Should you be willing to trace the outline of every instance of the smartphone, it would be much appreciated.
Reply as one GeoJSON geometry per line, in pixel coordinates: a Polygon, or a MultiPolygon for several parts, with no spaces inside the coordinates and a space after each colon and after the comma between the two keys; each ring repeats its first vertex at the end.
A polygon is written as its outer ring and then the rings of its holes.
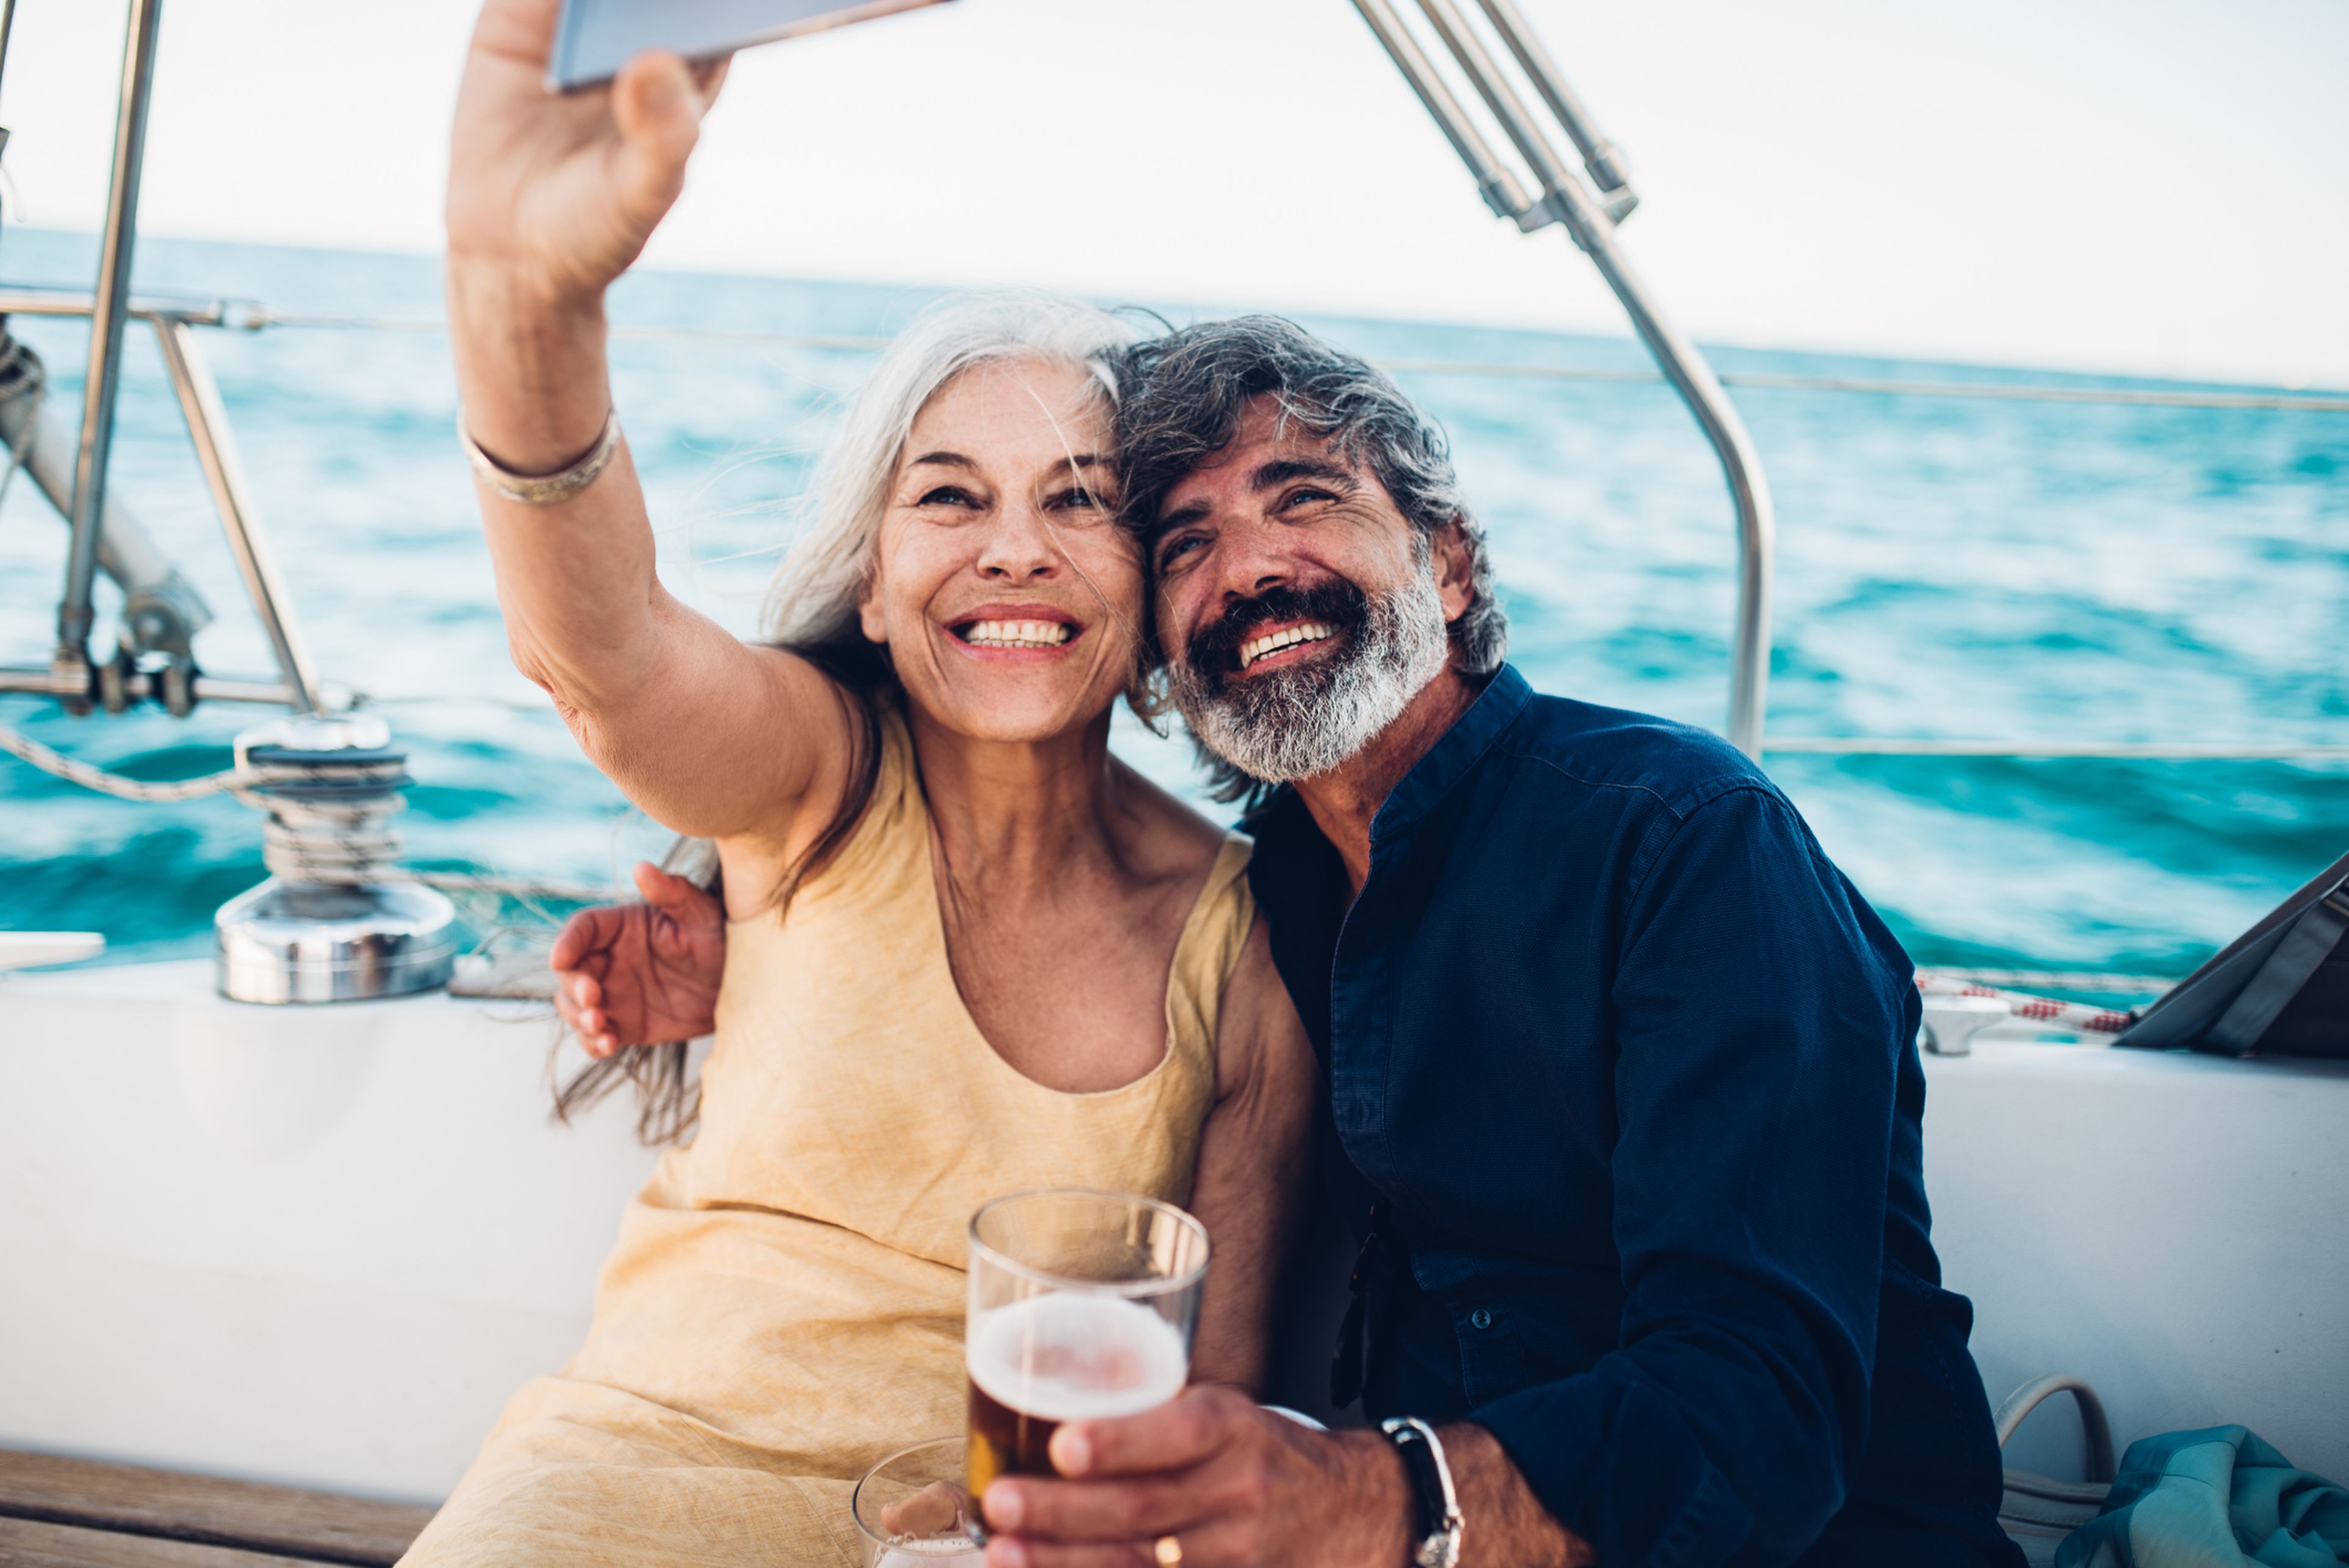
{"type": "Polygon", "coordinates": [[[629,57],[647,49],[665,48],[692,60],[718,56],[733,50],[941,3],[946,0],[564,0],[548,67],[549,88],[564,91],[611,79],[629,57]]]}

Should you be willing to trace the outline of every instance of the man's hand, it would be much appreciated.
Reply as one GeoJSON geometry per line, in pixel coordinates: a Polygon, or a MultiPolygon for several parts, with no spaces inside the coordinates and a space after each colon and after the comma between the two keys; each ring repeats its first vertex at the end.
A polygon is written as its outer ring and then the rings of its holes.
{"type": "Polygon", "coordinates": [[[621,1047],[689,1039],[711,1033],[726,946],[722,909],[717,898],[688,881],[640,861],[634,876],[646,903],[589,909],[573,915],[559,934],[549,961],[557,976],[556,1006],[590,1056],[601,1058],[621,1047]]]}
{"type": "Polygon", "coordinates": [[[1139,1417],[1064,1425],[1054,1437],[1050,1457],[1064,1480],[1007,1477],[988,1488],[982,1503],[993,1537],[986,1553],[989,1568],[1143,1568],[1163,1562],[1155,1543],[1171,1535],[1179,1548],[1181,1568],[1402,1568],[1412,1553],[1414,1507],[1402,1460],[1383,1437],[1370,1432],[1320,1433],[1265,1409],[1234,1389],[1205,1386],[1139,1417]]]}

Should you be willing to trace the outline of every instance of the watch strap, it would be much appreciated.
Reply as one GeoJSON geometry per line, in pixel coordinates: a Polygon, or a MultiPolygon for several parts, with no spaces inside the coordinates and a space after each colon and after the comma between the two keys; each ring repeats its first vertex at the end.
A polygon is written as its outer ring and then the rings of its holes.
{"type": "Polygon", "coordinates": [[[1414,1497],[1417,1537],[1411,1562],[1414,1568],[1454,1568],[1460,1555],[1464,1523],[1441,1440],[1429,1424],[1413,1418],[1396,1418],[1381,1422],[1380,1429],[1395,1447],[1402,1461],[1414,1497]]]}

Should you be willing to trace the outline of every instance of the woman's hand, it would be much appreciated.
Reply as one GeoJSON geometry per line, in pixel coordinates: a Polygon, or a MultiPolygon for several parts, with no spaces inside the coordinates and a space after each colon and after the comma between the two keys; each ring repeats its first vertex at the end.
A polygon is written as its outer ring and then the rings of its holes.
{"type": "Polygon", "coordinates": [[[450,270],[487,269],[507,287],[557,309],[590,306],[638,254],[683,188],[686,166],[725,74],[726,61],[693,68],[674,54],[657,51],[636,56],[609,85],[559,95],[543,85],[560,0],[486,0],[473,34],[456,109],[446,215],[450,270]]]}

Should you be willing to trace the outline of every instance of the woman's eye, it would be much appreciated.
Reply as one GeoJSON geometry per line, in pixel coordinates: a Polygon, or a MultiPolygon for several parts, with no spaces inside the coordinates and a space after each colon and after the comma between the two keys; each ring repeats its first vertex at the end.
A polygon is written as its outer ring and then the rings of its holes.
{"type": "Polygon", "coordinates": [[[1080,487],[1064,491],[1054,497],[1050,504],[1056,510],[1099,510],[1103,504],[1099,496],[1092,490],[1080,487]]]}
{"type": "Polygon", "coordinates": [[[968,492],[957,487],[941,486],[924,494],[916,504],[920,506],[947,505],[971,506],[976,504],[968,492]]]}

